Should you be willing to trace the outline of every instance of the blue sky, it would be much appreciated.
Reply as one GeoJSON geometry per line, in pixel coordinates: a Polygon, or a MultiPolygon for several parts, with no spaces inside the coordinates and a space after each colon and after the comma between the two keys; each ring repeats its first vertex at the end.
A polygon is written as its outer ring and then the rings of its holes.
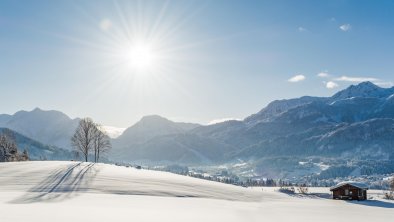
{"type": "Polygon", "coordinates": [[[258,111],[273,100],[298,97],[303,95],[328,96],[348,86],[368,79],[384,87],[391,87],[394,80],[394,40],[394,1],[226,1],[12,1],[2,0],[0,4],[0,61],[1,113],[13,113],[19,110],[31,110],[36,108],[61,110],[72,117],[88,116],[105,125],[128,127],[144,115],[158,114],[177,121],[207,123],[213,120],[228,118],[241,119],[258,111]],[[135,59],[136,55],[142,55],[147,60],[135,59]],[[133,53],[140,48],[143,54],[133,53]]]}

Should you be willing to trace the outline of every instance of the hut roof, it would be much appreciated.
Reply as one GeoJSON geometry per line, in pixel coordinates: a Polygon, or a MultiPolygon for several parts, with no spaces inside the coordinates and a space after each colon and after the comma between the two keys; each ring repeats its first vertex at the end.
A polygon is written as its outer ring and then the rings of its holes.
{"type": "Polygon", "coordinates": [[[349,185],[362,189],[368,189],[368,186],[366,184],[358,182],[352,181],[345,181],[341,182],[334,186],[330,188],[330,191],[334,190],[345,185],[349,185]]]}

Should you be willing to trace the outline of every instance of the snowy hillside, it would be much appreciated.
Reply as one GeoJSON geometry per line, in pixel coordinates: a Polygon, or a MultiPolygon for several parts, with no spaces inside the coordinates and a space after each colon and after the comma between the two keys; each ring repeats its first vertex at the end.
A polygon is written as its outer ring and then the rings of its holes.
{"type": "Polygon", "coordinates": [[[25,150],[28,152],[30,160],[38,160],[42,159],[53,160],[68,160],[74,158],[71,152],[67,150],[53,146],[47,145],[25,136],[19,133],[9,129],[0,127],[0,134],[3,133],[10,135],[14,138],[19,150],[19,152],[23,152],[25,150]]]}
{"type": "Polygon", "coordinates": [[[304,96],[304,97],[292,99],[284,100],[277,100],[272,102],[266,107],[262,109],[262,110],[255,114],[253,114],[245,119],[244,122],[251,124],[255,124],[261,122],[267,122],[272,120],[272,118],[277,116],[293,108],[307,104],[308,104],[315,101],[325,100],[327,98],[314,97],[304,96]]]}
{"type": "MultiPolygon", "coordinates": [[[[393,214],[394,203],[376,199],[363,202],[349,202],[320,198],[316,196],[287,195],[268,188],[245,188],[161,172],[142,170],[111,165],[73,162],[20,162],[16,163],[0,163],[0,212],[2,221],[13,222],[38,221],[43,222],[56,221],[60,222],[79,221],[164,221],[225,221],[229,222],[236,221],[347,221],[389,221],[393,214]]],[[[327,188],[321,188],[323,196],[327,197],[327,188]]]]}

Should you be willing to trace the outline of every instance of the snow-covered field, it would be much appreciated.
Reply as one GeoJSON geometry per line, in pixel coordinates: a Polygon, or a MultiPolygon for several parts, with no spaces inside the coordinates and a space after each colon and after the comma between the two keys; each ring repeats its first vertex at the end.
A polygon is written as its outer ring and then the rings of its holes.
{"type": "Polygon", "coordinates": [[[328,188],[317,188],[309,190],[320,194],[307,196],[297,195],[288,195],[277,192],[277,188],[243,188],[169,173],[152,171],[102,164],[46,161],[40,162],[0,163],[0,222],[27,221],[55,221],[59,222],[64,221],[117,221],[169,221],[173,222],[182,221],[284,221],[391,221],[394,215],[394,203],[380,199],[381,191],[371,191],[372,200],[348,202],[328,199],[328,188]]]}

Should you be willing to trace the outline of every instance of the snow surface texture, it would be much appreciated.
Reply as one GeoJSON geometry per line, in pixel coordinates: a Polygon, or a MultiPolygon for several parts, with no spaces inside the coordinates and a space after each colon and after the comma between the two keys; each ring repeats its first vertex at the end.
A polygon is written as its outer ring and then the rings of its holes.
{"type": "Polygon", "coordinates": [[[173,222],[186,221],[284,221],[390,221],[394,213],[394,202],[388,202],[378,199],[356,202],[339,201],[328,199],[328,188],[320,188],[320,195],[289,195],[277,192],[274,188],[244,188],[167,173],[102,164],[71,162],[49,162],[40,162],[0,163],[0,209],[1,221],[11,222],[18,221],[55,221],[59,222],[66,221],[169,221],[173,222]]]}

